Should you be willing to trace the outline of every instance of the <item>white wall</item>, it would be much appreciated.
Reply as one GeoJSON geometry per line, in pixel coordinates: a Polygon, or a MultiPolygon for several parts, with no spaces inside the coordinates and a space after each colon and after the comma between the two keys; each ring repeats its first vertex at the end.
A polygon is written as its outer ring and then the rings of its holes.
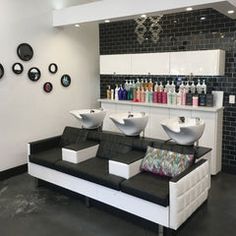
{"type": "MultiPolygon", "coordinates": [[[[0,17],[0,29],[1,33],[0,44],[0,62],[5,66],[5,76],[0,81],[0,171],[7,169],[26,163],[26,150],[27,142],[55,135],[60,134],[66,125],[77,126],[78,122],[67,112],[73,109],[94,107],[99,96],[99,77],[98,26],[90,24],[84,25],[79,29],[74,27],[60,28],[52,28],[52,11],[55,1],[57,4],[59,0],[1,0],[0,17]],[[23,74],[19,76],[12,73],[11,68],[14,62],[20,61],[16,54],[17,45],[23,42],[27,42],[31,44],[34,49],[34,58],[28,62],[22,62],[25,69],[23,74]],[[40,68],[42,75],[41,79],[37,82],[31,82],[27,77],[27,71],[31,66],[36,66],[40,68]],[[60,83],[60,78],[63,73],[67,73],[71,75],[72,83],[69,88],[63,88],[60,83]],[[58,64],[59,70],[57,74],[51,76],[48,70],[48,66],[52,61],[58,64]],[[42,89],[43,85],[47,81],[52,82],[54,89],[51,94],[45,94],[42,89]]],[[[63,0],[68,4],[71,2],[63,0]]]]}

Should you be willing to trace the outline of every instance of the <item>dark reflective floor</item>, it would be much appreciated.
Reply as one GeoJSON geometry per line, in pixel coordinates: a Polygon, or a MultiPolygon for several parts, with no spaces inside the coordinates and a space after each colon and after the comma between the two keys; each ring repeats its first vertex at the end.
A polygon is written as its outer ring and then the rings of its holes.
{"type": "MultiPolygon", "coordinates": [[[[34,179],[25,174],[0,182],[0,235],[3,236],[91,236],[154,236],[158,236],[158,229],[154,224],[149,224],[127,214],[122,213],[95,203],[93,207],[87,209],[82,198],[76,198],[45,187],[36,188],[34,179]]],[[[236,175],[221,174],[212,179],[212,186],[208,202],[179,230],[178,235],[195,236],[211,236],[236,235],[235,226],[236,228],[236,175]]]]}

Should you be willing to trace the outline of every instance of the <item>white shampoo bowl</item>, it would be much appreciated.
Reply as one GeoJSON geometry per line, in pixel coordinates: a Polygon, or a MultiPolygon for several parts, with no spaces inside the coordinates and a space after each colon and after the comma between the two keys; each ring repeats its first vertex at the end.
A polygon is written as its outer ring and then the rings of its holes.
{"type": "Polygon", "coordinates": [[[88,129],[95,129],[101,126],[106,115],[106,112],[102,110],[96,109],[85,109],[81,110],[76,110],[70,111],[70,115],[71,114],[81,122],[83,128],[88,129]]]}
{"type": "Polygon", "coordinates": [[[125,112],[127,113],[122,113],[110,115],[110,118],[121,132],[127,136],[138,136],[146,128],[148,120],[148,116],[141,112],[142,113],[131,113],[125,112]]]}
{"type": "Polygon", "coordinates": [[[205,128],[205,124],[203,120],[201,120],[198,118],[193,118],[175,117],[177,118],[173,118],[166,121],[161,122],[161,124],[163,128],[169,137],[178,144],[183,145],[192,145],[201,138],[205,128]]]}

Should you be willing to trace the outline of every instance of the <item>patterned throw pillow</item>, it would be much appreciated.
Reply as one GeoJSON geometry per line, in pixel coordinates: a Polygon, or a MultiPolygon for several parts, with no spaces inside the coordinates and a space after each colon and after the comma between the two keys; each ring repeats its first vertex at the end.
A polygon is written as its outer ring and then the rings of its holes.
{"type": "Polygon", "coordinates": [[[193,164],[194,160],[194,156],[191,154],[182,154],[166,150],[157,149],[157,148],[148,147],[147,150],[146,154],[141,164],[140,169],[143,171],[151,172],[155,174],[163,176],[174,177],[178,175],[188,168],[193,164]]]}

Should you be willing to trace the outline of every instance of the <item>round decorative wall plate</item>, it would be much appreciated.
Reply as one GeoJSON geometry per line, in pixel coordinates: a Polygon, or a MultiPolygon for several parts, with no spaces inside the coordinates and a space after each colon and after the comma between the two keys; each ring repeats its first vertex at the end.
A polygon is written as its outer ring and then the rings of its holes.
{"type": "Polygon", "coordinates": [[[0,80],[4,75],[4,68],[2,64],[0,64],[0,80]]]}
{"type": "Polygon", "coordinates": [[[43,88],[46,93],[50,93],[53,89],[53,85],[49,82],[46,82],[43,87],[43,88]]]}
{"type": "Polygon", "coordinates": [[[12,71],[16,74],[21,74],[23,72],[24,68],[22,64],[20,63],[14,63],[12,67],[12,71]]]}
{"type": "Polygon", "coordinates": [[[48,68],[49,72],[53,74],[56,74],[58,70],[58,68],[57,64],[53,63],[51,63],[48,68]]]}
{"type": "Polygon", "coordinates": [[[40,70],[36,67],[31,67],[33,68],[30,68],[28,72],[28,76],[31,81],[35,81],[34,82],[39,80],[41,76],[41,74],[40,70]]]}
{"type": "Polygon", "coordinates": [[[28,61],[32,59],[33,55],[34,54],[33,49],[30,45],[26,43],[24,43],[20,44],[17,48],[17,54],[20,59],[24,61],[28,61]]]}
{"type": "Polygon", "coordinates": [[[71,78],[68,74],[64,74],[61,78],[61,83],[63,87],[69,87],[71,83],[71,78]]]}

